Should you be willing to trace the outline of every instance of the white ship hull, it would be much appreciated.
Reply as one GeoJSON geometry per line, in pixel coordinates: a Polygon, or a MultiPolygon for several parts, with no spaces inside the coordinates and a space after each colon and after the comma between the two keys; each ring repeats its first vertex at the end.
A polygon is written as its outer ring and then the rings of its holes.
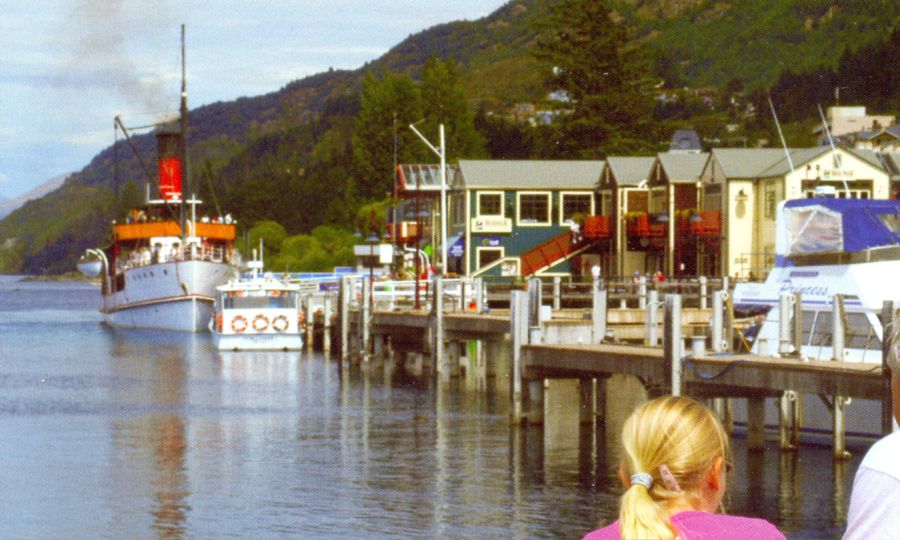
{"type": "Polygon", "coordinates": [[[303,345],[302,337],[299,333],[291,334],[259,333],[229,334],[220,333],[213,330],[212,335],[213,342],[217,350],[224,351],[284,351],[301,350],[303,345]]]}
{"type": "MultiPolygon", "coordinates": [[[[131,268],[124,271],[124,286],[115,292],[105,295],[102,312],[106,323],[113,327],[155,329],[195,332],[205,331],[213,311],[213,300],[216,286],[226,283],[236,272],[230,264],[196,260],[192,261],[168,262],[131,268]]],[[[112,283],[112,289],[118,288],[112,283]]]]}

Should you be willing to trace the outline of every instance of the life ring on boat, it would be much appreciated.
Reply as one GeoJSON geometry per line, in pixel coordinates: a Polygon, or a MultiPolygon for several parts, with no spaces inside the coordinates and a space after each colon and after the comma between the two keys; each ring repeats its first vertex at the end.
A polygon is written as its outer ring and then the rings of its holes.
{"type": "Polygon", "coordinates": [[[280,332],[284,332],[288,329],[289,325],[289,321],[287,317],[283,314],[275,317],[272,321],[272,327],[275,331],[280,332]]]}
{"type": "Polygon", "coordinates": [[[231,321],[231,328],[234,332],[238,333],[242,333],[247,330],[248,324],[247,319],[241,315],[236,315],[231,321]]]}
{"type": "Polygon", "coordinates": [[[281,291],[277,289],[273,289],[272,291],[271,289],[271,296],[274,297],[278,297],[281,295],[281,291]]]}
{"type": "Polygon", "coordinates": [[[259,332],[263,332],[268,328],[270,323],[269,319],[265,315],[260,313],[255,316],[252,324],[255,331],[259,332]]]}

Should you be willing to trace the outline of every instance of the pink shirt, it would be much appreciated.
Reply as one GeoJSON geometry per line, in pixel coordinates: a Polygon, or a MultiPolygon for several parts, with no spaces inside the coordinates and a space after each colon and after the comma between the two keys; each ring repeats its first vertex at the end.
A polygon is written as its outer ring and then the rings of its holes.
{"type": "MultiPolygon", "coordinates": [[[[763,519],[709,513],[700,511],[685,511],[671,516],[671,522],[679,532],[679,539],[684,540],[719,540],[725,538],[732,540],[784,540],[785,536],[773,525],[763,519]]],[[[583,540],[621,540],[620,525],[618,520],[610,525],[587,534],[583,540]]]]}

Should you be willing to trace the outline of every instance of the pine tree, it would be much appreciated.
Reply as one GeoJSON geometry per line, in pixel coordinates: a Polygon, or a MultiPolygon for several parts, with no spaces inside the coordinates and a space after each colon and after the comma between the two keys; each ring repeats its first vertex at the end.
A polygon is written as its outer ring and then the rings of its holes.
{"type": "Polygon", "coordinates": [[[406,126],[422,118],[420,94],[411,77],[388,72],[380,79],[370,72],[364,78],[359,112],[354,122],[352,135],[354,175],[359,195],[366,199],[380,199],[392,191],[393,172],[394,130],[396,126],[398,163],[420,161],[428,151],[406,126]]]}
{"type": "Polygon", "coordinates": [[[552,74],[547,84],[560,98],[560,112],[558,150],[561,155],[567,157],[595,158],[616,153],[630,153],[653,150],[656,145],[652,127],[652,103],[650,95],[647,63],[632,50],[626,50],[626,29],[612,20],[609,9],[605,2],[594,0],[563,0],[551,5],[548,18],[540,27],[536,55],[552,67],[552,74]]]}
{"type": "MultiPolygon", "coordinates": [[[[474,126],[474,114],[469,108],[453,59],[442,60],[432,57],[427,61],[423,71],[421,91],[425,121],[420,131],[431,140],[430,134],[437,134],[441,123],[445,125],[445,139],[448,163],[463,158],[477,158],[486,156],[484,148],[485,143],[484,139],[474,126]]],[[[437,146],[437,135],[431,142],[437,146]]]]}

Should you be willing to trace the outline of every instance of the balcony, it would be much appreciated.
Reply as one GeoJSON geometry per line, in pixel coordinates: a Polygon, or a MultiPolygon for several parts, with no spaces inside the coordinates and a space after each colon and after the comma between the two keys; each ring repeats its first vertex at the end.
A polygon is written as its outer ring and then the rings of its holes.
{"type": "Polygon", "coordinates": [[[610,220],[609,216],[595,216],[586,216],[584,223],[583,237],[587,239],[605,239],[609,238],[611,233],[610,226],[610,220]]]}
{"type": "Polygon", "coordinates": [[[626,230],[628,237],[649,238],[658,238],[665,237],[666,233],[666,223],[653,221],[651,216],[644,212],[640,212],[626,215],[627,226],[626,230]]]}
{"type": "Polygon", "coordinates": [[[679,216],[678,223],[678,233],[684,237],[690,236],[701,237],[716,237],[720,235],[721,231],[721,226],[720,211],[705,210],[693,212],[688,215],[679,216]]]}

